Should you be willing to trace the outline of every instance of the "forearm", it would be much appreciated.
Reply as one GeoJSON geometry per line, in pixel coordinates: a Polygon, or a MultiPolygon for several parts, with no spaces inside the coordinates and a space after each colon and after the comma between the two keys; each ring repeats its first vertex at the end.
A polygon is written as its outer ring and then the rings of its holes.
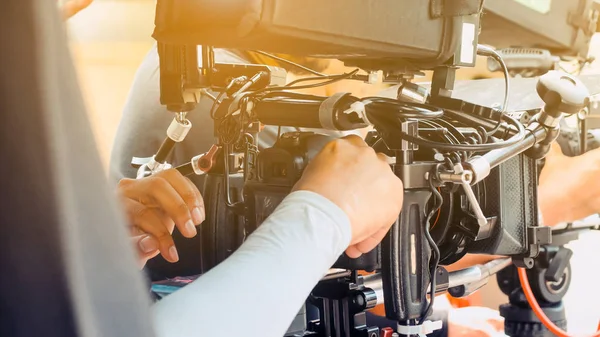
{"type": "Polygon", "coordinates": [[[226,330],[228,335],[279,337],[283,335],[312,289],[350,243],[351,233],[349,221],[345,213],[333,203],[319,195],[309,192],[299,191],[289,195],[276,210],[248,239],[232,256],[190,285],[161,301],[154,308],[157,336],[207,336],[222,335],[226,330]]]}

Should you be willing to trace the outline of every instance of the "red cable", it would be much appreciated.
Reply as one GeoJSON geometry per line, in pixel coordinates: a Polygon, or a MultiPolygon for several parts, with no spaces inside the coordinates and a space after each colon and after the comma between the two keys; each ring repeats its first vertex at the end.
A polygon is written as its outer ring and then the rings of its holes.
{"type": "MultiPolygon", "coordinates": [[[[535,298],[529,283],[526,271],[526,269],[522,268],[518,268],[518,273],[522,289],[529,304],[538,318],[544,325],[549,330],[554,334],[560,337],[572,337],[568,333],[564,331],[555,325],[545,314],[535,298]]],[[[589,337],[600,337],[600,330],[594,334],[589,337]]]]}

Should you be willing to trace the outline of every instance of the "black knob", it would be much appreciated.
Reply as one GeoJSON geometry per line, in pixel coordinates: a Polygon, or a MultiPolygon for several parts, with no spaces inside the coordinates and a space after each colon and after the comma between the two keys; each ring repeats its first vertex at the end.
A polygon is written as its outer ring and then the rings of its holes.
{"type": "Polygon", "coordinates": [[[544,110],[546,113],[555,118],[559,118],[563,114],[571,115],[579,112],[588,104],[590,93],[586,86],[578,79],[574,76],[560,71],[550,71],[539,78],[536,89],[538,94],[545,103],[544,110]]]}

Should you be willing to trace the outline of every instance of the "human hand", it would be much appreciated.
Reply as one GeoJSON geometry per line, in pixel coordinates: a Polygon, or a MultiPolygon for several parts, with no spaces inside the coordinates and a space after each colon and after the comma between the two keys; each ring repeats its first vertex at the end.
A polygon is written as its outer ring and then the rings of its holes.
{"type": "Polygon", "coordinates": [[[67,0],[62,4],[60,9],[63,16],[63,19],[66,20],[73,16],[82,10],[86,8],[91,4],[93,0],[67,0]]]}
{"type": "Polygon", "coordinates": [[[600,171],[600,149],[593,150],[577,157],[568,157],[563,155],[558,143],[553,143],[550,151],[546,157],[546,163],[540,174],[538,193],[539,205],[545,225],[552,226],[562,222],[568,222],[582,219],[600,211],[600,189],[596,182],[600,171]]]}
{"type": "Polygon", "coordinates": [[[171,235],[176,225],[184,237],[193,238],[197,233],[196,226],[203,222],[205,218],[205,213],[203,201],[199,191],[193,183],[173,168],[139,180],[129,179],[123,179],[119,182],[118,189],[121,198],[132,229],[132,236],[141,259],[144,261],[157,255],[159,251],[166,260],[172,262],[177,262],[179,257],[171,235]]]}
{"type": "Polygon", "coordinates": [[[353,135],[329,143],[324,148],[311,162],[306,168],[302,177],[295,186],[293,190],[305,190],[317,193],[327,198],[337,205],[348,215],[352,229],[352,238],[351,243],[346,252],[349,257],[356,258],[362,254],[371,251],[383,238],[391,226],[396,220],[402,208],[403,194],[403,185],[399,178],[394,175],[383,154],[376,154],[360,137],[353,135]]]}

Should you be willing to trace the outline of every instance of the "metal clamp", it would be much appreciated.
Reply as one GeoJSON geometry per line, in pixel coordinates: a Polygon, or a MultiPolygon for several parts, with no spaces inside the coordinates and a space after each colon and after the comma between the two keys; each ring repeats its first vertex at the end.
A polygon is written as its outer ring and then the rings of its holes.
{"type": "Polygon", "coordinates": [[[134,157],[132,161],[135,166],[139,165],[139,167],[136,175],[136,179],[141,179],[161,171],[167,170],[173,167],[168,163],[159,163],[155,161],[154,156],[153,156],[149,158],[140,158],[134,157]]]}
{"type": "Polygon", "coordinates": [[[193,157],[191,161],[191,165],[193,170],[196,175],[202,175],[208,173],[216,163],[216,155],[220,148],[216,145],[212,145],[208,152],[197,156],[193,157]]]}
{"type": "Polygon", "coordinates": [[[476,240],[482,240],[490,237],[492,227],[491,222],[487,219],[483,213],[476,197],[472,189],[471,184],[473,180],[473,172],[469,170],[465,170],[460,162],[454,166],[454,173],[439,173],[439,179],[444,182],[449,182],[459,184],[463,187],[468,200],[475,215],[479,228],[476,240]]]}

